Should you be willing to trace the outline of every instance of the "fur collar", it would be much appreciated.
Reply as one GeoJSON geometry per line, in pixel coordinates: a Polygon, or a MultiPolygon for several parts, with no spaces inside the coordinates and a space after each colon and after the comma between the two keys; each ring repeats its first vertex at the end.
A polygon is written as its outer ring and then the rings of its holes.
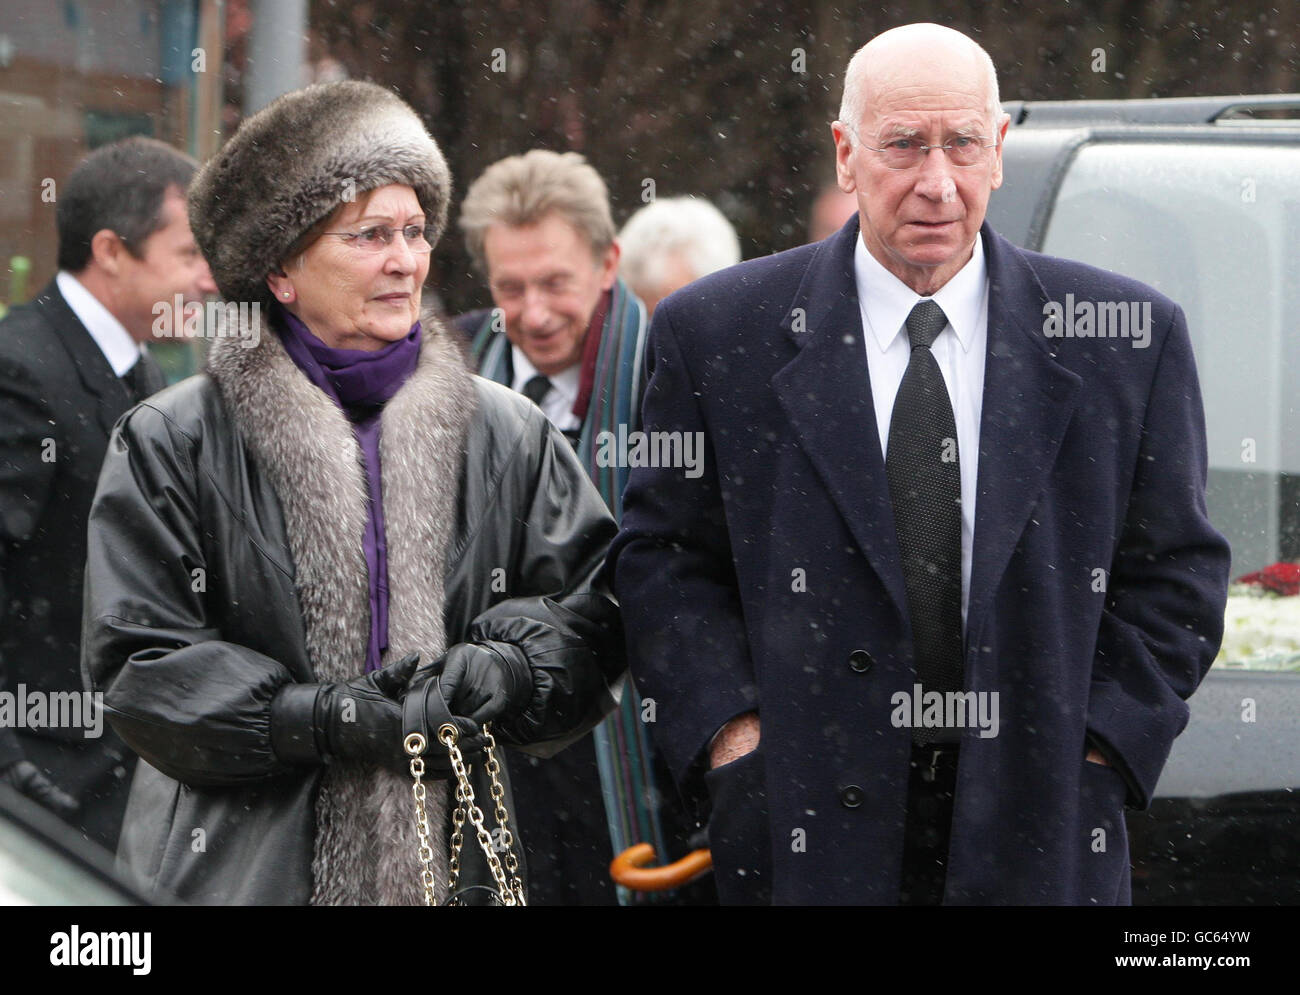
{"type": "MultiPolygon", "coordinates": [[[[343,681],[359,675],[364,665],[369,625],[368,583],[362,542],[367,496],[360,448],[345,414],[298,369],[266,322],[261,320],[254,348],[237,338],[218,339],[211,349],[207,367],[222,393],[249,451],[281,500],[309,656],[318,681],[343,681]]],[[[445,558],[453,531],[467,429],[475,407],[475,393],[460,350],[438,320],[426,314],[421,354],[416,370],[383,410],[380,453],[389,568],[389,647],[384,664],[416,651],[426,664],[446,650],[443,620],[445,558]]],[[[416,859],[417,842],[409,778],[369,766],[339,764],[326,769],[317,798],[312,904],[422,904],[416,859]]],[[[445,890],[447,860],[446,819],[448,795],[445,784],[427,794],[437,885],[445,890]]]]}

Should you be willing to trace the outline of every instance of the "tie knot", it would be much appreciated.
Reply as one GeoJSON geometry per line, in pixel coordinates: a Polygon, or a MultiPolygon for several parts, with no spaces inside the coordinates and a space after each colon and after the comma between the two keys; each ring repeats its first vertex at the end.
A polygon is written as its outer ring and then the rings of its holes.
{"type": "Polygon", "coordinates": [[[120,378],[126,387],[133,404],[143,400],[159,388],[154,385],[150,376],[143,355],[120,378]]]}
{"type": "Polygon", "coordinates": [[[531,378],[524,384],[522,392],[527,398],[535,404],[540,405],[541,401],[552,387],[551,381],[543,375],[537,374],[531,378]]]}
{"type": "Polygon", "coordinates": [[[941,307],[932,299],[922,299],[914,307],[905,322],[912,348],[922,347],[929,348],[947,323],[947,319],[941,307]]]}

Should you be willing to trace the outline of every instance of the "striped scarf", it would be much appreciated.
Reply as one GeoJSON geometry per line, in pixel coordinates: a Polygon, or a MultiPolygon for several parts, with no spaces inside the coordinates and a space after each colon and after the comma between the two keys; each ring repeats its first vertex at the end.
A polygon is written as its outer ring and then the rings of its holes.
{"type": "MultiPolygon", "coordinates": [[[[621,423],[629,434],[640,429],[640,402],[646,379],[643,361],[648,322],[643,304],[619,278],[611,291],[597,347],[585,348],[581,382],[593,384],[576,451],[616,520],[621,520],[622,496],[629,470],[626,466],[601,467],[596,463],[597,440],[602,432],[617,433],[621,423]]],[[[638,842],[651,842],[660,858],[667,855],[659,811],[652,801],[657,795],[651,768],[651,750],[641,712],[641,698],[628,681],[620,707],[592,731],[611,840],[615,855],[638,842]]],[[[510,344],[494,311],[490,311],[475,335],[471,348],[481,376],[511,387],[510,344]]],[[[653,900],[643,894],[632,894],[619,886],[621,904],[653,900]]]]}

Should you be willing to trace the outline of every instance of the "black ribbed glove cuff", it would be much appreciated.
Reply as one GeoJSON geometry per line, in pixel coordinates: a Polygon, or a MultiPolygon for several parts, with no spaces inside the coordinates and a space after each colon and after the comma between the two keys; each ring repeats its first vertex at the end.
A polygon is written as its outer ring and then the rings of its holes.
{"type": "Polygon", "coordinates": [[[325,751],[318,740],[316,714],[317,703],[322,688],[321,684],[288,684],[272,698],[270,717],[270,739],[272,751],[282,763],[294,765],[318,765],[326,762],[325,751]]]}

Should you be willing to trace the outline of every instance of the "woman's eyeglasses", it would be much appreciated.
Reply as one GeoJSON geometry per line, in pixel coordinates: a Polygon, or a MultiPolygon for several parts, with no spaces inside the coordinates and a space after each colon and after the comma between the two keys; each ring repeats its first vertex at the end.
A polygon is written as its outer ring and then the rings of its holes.
{"type": "MultiPolygon", "coordinates": [[[[351,246],[360,250],[371,252],[383,251],[393,243],[398,231],[386,225],[369,226],[356,232],[324,232],[320,234],[341,237],[351,246]]],[[[408,249],[414,253],[427,253],[431,251],[434,234],[433,226],[413,224],[403,227],[400,232],[408,249]]]]}

